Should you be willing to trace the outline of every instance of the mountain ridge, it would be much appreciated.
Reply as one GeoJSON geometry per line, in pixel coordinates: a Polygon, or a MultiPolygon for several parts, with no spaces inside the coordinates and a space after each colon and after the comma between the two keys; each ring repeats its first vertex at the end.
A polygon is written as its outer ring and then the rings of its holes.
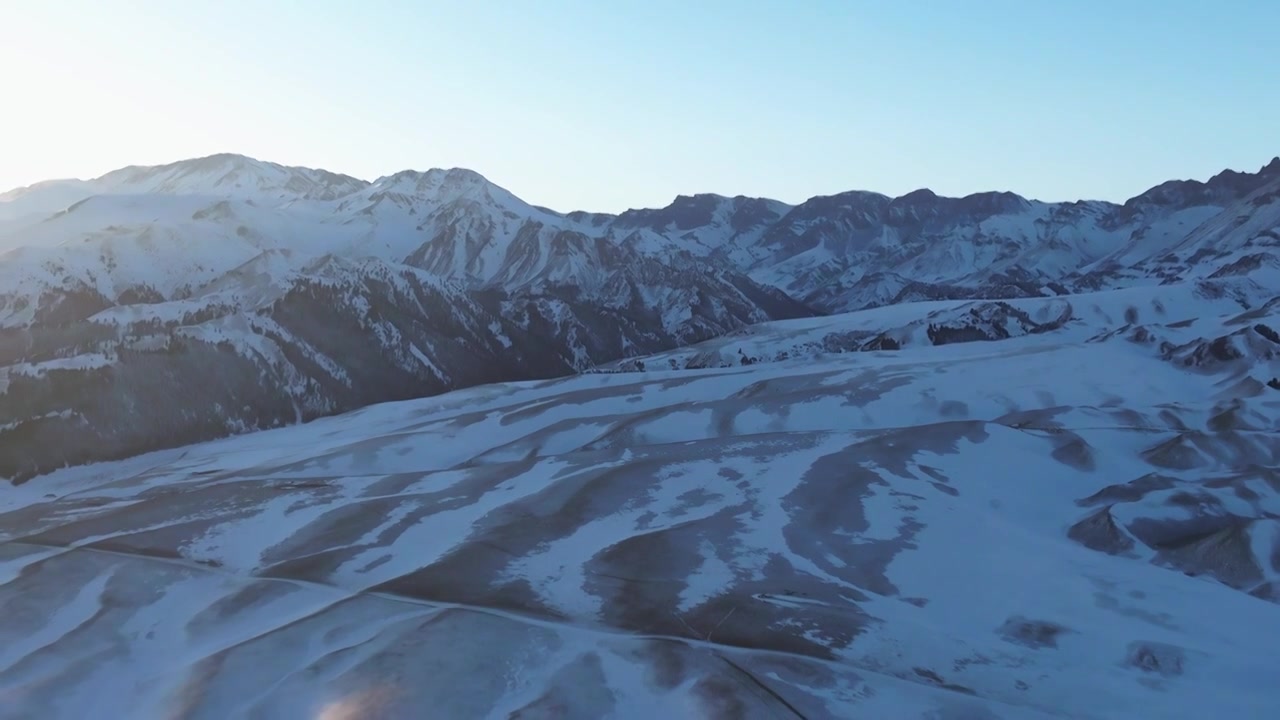
{"type": "MultiPolygon", "coordinates": [[[[1211,186],[1250,176],[1280,177],[1280,155],[1276,155],[1255,171],[1225,168],[1202,180],[1193,177],[1172,179],[1158,183],[1129,198],[1121,200],[1102,200],[1095,198],[1048,201],[1027,196],[1010,189],[979,190],[961,195],[940,195],[925,186],[896,197],[870,190],[849,190],[811,196],[798,203],[789,203],[772,198],[738,193],[699,192],[677,193],[668,205],[657,207],[638,207],[618,212],[596,211],[583,209],[557,210],[543,206],[536,207],[561,216],[575,215],[619,217],[629,212],[666,210],[686,199],[708,196],[724,199],[765,201],[795,207],[811,200],[839,195],[849,192],[869,192],[894,200],[906,198],[919,193],[927,193],[941,199],[966,200],[989,195],[1013,195],[1028,202],[1050,204],[1095,203],[1123,206],[1165,186],[1211,186]]],[[[366,187],[406,174],[424,175],[428,173],[458,171],[473,174],[491,183],[481,172],[465,167],[434,167],[423,170],[408,168],[369,180],[322,168],[299,165],[286,165],[231,152],[222,152],[155,165],[128,165],[90,179],[76,178],[54,178],[0,191],[0,205],[23,194],[56,185],[92,183],[116,176],[123,177],[131,173],[150,172],[176,168],[195,167],[221,161],[245,162],[299,172],[322,174],[366,187]]]]}
{"type": "Polygon", "coordinates": [[[550,377],[694,344],[758,323],[925,301],[1004,301],[1219,278],[1253,299],[1252,285],[1271,283],[1280,239],[1280,158],[1255,173],[1220,172],[1207,181],[1164,182],[1123,205],[1094,201],[1044,203],[1001,191],[948,199],[923,188],[897,198],[857,189],[791,205],[767,199],[705,193],[677,196],[669,206],[619,213],[560,212],[531,204],[468,168],[408,170],[367,181],[323,170],[289,167],[230,153],[156,166],[122,168],[94,180],[47,184],[0,196],[0,332],[9,345],[0,361],[0,376],[10,402],[0,417],[0,477],[25,477],[66,460],[62,447],[85,442],[95,453],[68,450],[82,461],[147,450],[145,433],[124,443],[112,428],[86,427],[87,418],[135,417],[120,394],[148,369],[177,391],[216,365],[225,396],[205,395],[164,423],[190,426],[176,435],[157,426],[158,437],[205,438],[348,410],[366,403],[446,392],[475,382],[550,377]],[[491,372],[477,371],[437,339],[463,327],[491,372]],[[345,376],[365,378],[370,387],[354,392],[338,388],[345,376]],[[23,456],[33,437],[45,437],[42,460],[23,456]],[[309,314],[345,329],[341,336],[306,318],[309,314]],[[234,399],[276,397],[266,405],[234,399]]]}

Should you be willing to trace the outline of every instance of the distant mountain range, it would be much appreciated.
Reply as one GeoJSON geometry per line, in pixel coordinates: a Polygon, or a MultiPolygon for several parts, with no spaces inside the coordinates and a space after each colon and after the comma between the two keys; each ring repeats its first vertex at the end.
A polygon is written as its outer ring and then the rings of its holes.
{"type": "MultiPolygon", "coordinates": [[[[413,398],[492,381],[547,378],[699,343],[756,323],[940,299],[1011,300],[1151,285],[1207,283],[1248,310],[1280,270],[1280,157],[1253,174],[1225,171],[1206,181],[1166,182],[1120,205],[1102,202],[1044,203],[1001,192],[946,199],[923,189],[898,198],[860,191],[817,197],[795,206],[767,199],[710,195],[680,196],[667,208],[632,210],[620,214],[562,213],[529,204],[468,169],[406,171],[370,182],[322,170],[288,167],[235,155],[219,155],[156,167],[128,167],[89,181],[52,181],[0,194],[0,476],[19,481],[56,468],[308,420],[380,401],[413,398]]],[[[987,339],[952,325],[938,325],[929,337],[987,339]]],[[[992,304],[984,317],[1008,323],[1009,315],[992,304]]],[[[897,341],[887,335],[876,347],[890,350],[897,341]]]]}

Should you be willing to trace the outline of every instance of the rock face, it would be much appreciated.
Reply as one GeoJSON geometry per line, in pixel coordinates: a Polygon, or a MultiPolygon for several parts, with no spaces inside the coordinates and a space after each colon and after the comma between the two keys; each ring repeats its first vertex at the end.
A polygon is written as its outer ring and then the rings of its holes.
{"type": "MultiPolygon", "coordinates": [[[[1280,629],[1280,405],[1265,384],[1280,368],[1260,355],[1189,366],[1172,349],[1280,323],[1270,290],[1234,278],[1048,298],[935,302],[760,324],[691,346],[566,379],[485,385],[115,462],[60,469],[0,494],[0,690],[5,717],[380,718],[457,717],[655,718],[1268,717],[1275,707],[1280,629]],[[984,332],[938,345],[936,328],[963,322],[984,332]],[[891,338],[898,349],[867,349],[872,338],[891,338]]],[[[382,276],[370,265],[341,282],[292,284],[258,314],[229,314],[265,337],[288,334],[326,358],[359,320],[436,359],[386,383],[440,382],[433,373],[480,382],[483,362],[522,364],[514,315],[489,311],[510,295],[473,296],[411,270],[382,276]],[[366,315],[348,316],[345,292],[373,298],[366,315]],[[420,303],[423,310],[396,321],[393,309],[420,303]],[[510,348],[484,331],[498,321],[510,348]]],[[[336,404],[384,371],[373,350],[347,358],[348,385],[328,364],[296,377],[336,404]]],[[[217,393],[223,366],[214,337],[202,336],[200,384],[183,391],[217,393]]],[[[134,375],[124,393],[167,407],[161,392],[146,397],[145,381],[171,364],[108,366],[134,375]]],[[[253,392],[236,399],[287,416],[294,397],[253,392]]],[[[156,335],[182,337],[207,323],[184,323],[156,335]]]]}
{"type": "MultiPolygon", "coordinates": [[[[333,414],[376,402],[420,397],[485,382],[561,376],[723,337],[756,323],[927,301],[941,303],[925,315],[826,335],[811,346],[687,359],[682,367],[751,363],[814,350],[881,350],[1016,338],[1083,322],[1081,293],[1163,283],[1231,300],[1244,310],[1258,309],[1260,289],[1280,285],[1280,162],[1253,173],[1226,172],[1209,180],[1168,182],[1126,203],[1039,203],[1005,192],[946,199],[924,189],[896,199],[858,190],[791,205],[764,199],[704,194],[680,197],[667,208],[633,210],[621,214],[561,213],[528,204],[469,169],[407,171],[369,182],[321,170],[287,167],[231,154],[159,166],[126,168],[90,181],[57,181],[0,194],[0,473],[17,482],[65,464],[100,460],[333,414]],[[1031,317],[1018,301],[1056,297],[1031,317]]],[[[1160,346],[1170,358],[1200,370],[1270,362],[1278,351],[1273,324],[1254,322],[1160,346]]],[[[1135,322],[1107,330],[1159,345],[1151,326],[1135,322]]]]}

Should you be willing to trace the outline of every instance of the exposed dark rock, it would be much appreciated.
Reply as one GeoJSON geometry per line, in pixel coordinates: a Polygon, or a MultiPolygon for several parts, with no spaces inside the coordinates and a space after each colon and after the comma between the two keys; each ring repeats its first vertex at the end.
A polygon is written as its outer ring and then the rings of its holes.
{"type": "Polygon", "coordinates": [[[1068,532],[1068,537],[1091,549],[1115,555],[1127,553],[1134,548],[1133,539],[1117,525],[1111,514],[1111,507],[1107,506],[1098,510],[1084,519],[1071,526],[1068,532]]]}
{"type": "Polygon", "coordinates": [[[1254,326],[1254,331],[1268,340],[1273,343],[1280,344],[1280,334],[1270,327],[1261,323],[1254,326]]]}
{"type": "Polygon", "coordinates": [[[1182,570],[1197,575],[1208,575],[1234,588],[1247,589],[1264,580],[1253,554],[1249,532],[1250,521],[1239,521],[1211,534],[1165,543],[1158,559],[1182,570]]]}
{"type": "Polygon", "coordinates": [[[1077,501],[1077,505],[1092,506],[1105,503],[1109,505],[1119,502],[1130,502],[1138,500],[1144,497],[1149,493],[1174,487],[1177,482],[1175,478],[1153,473],[1124,484],[1109,486],[1086,498],[1077,501]]]}
{"type": "Polygon", "coordinates": [[[1046,621],[1028,619],[1020,616],[1015,616],[1010,618],[998,631],[1000,635],[1010,642],[1034,648],[1056,648],[1058,637],[1063,634],[1071,631],[1059,624],[1046,621]]]}
{"type": "Polygon", "coordinates": [[[861,349],[865,351],[872,351],[897,350],[901,349],[901,344],[893,338],[884,334],[882,334],[863,344],[861,349]]]}
{"type": "Polygon", "coordinates": [[[1140,641],[1131,642],[1124,664],[1128,667],[1132,667],[1147,673],[1153,673],[1168,677],[1175,677],[1184,674],[1186,662],[1186,653],[1182,648],[1164,643],[1140,641]]]}

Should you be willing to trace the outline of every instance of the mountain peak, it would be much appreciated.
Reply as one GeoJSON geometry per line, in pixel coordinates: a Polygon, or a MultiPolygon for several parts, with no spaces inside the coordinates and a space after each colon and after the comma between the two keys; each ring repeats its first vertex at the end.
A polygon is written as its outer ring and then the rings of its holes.
{"type": "Polygon", "coordinates": [[[275,163],[270,163],[236,153],[216,153],[207,156],[178,161],[168,165],[173,166],[184,166],[192,168],[213,168],[231,165],[232,166],[275,165],[275,163]]]}
{"type": "Polygon", "coordinates": [[[691,195],[679,194],[674,199],[672,204],[699,202],[710,202],[721,201],[727,199],[726,197],[715,193],[696,193],[691,195]]]}
{"type": "Polygon", "coordinates": [[[155,166],[131,166],[108,173],[91,182],[108,193],[190,195],[260,198],[264,196],[275,200],[306,199],[330,200],[351,193],[367,184],[353,177],[311,168],[285,166],[233,153],[219,153],[155,166]]]}
{"type": "Polygon", "coordinates": [[[480,183],[491,184],[490,181],[477,171],[466,168],[456,167],[441,170],[433,170],[433,172],[443,172],[446,182],[464,183],[480,183]]]}
{"type": "Polygon", "coordinates": [[[962,210],[971,214],[988,216],[998,214],[1015,213],[1027,209],[1030,205],[1029,201],[1016,193],[1005,191],[988,191],[971,194],[959,199],[958,204],[962,210]]]}
{"type": "Polygon", "coordinates": [[[661,232],[668,228],[686,230],[710,224],[714,218],[716,211],[725,198],[715,194],[704,193],[692,195],[677,195],[670,204],[662,208],[631,209],[624,212],[618,217],[618,225],[630,228],[645,227],[661,232]]]}
{"type": "Polygon", "coordinates": [[[109,172],[95,179],[95,182],[111,184],[163,173],[207,173],[254,166],[263,167],[270,164],[243,155],[231,153],[217,153],[207,156],[185,159],[159,165],[132,165],[109,172]]]}
{"type": "Polygon", "coordinates": [[[377,193],[389,192],[420,197],[430,197],[438,200],[455,199],[475,192],[490,191],[500,191],[500,188],[476,171],[464,168],[433,168],[425,171],[411,170],[404,170],[377,180],[370,187],[377,193]]]}
{"type": "Polygon", "coordinates": [[[912,204],[932,202],[937,200],[939,196],[934,192],[927,188],[921,188],[908,193],[895,199],[894,204],[912,204]]]}
{"type": "Polygon", "coordinates": [[[1208,181],[1188,180],[1171,180],[1157,185],[1127,201],[1124,205],[1127,214],[1131,214],[1145,207],[1187,207],[1229,204],[1280,178],[1280,157],[1277,157],[1254,173],[1225,169],[1211,177],[1208,181]]]}
{"type": "Polygon", "coordinates": [[[493,184],[479,173],[467,168],[454,167],[452,168],[433,168],[423,171],[412,169],[407,169],[379,178],[373,184],[398,183],[410,182],[431,185],[447,183],[454,184],[493,184]]]}

